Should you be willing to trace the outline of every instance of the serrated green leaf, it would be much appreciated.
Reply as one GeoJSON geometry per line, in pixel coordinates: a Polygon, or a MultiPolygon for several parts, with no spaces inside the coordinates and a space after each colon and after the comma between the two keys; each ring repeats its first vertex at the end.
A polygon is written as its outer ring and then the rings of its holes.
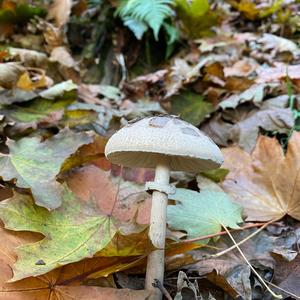
{"type": "Polygon", "coordinates": [[[56,176],[59,172],[63,162],[81,146],[92,142],[92,137],[85,133],[75,133],[66,129],[44,142],[41,142],[39,138],[35,137],[29,138],[24,138],[17,141],[11,140],[7,142],[9,149],[9,155],[0,154],[0,175],[4,181],[8,181],[16,179],[16,186],[23,188],[30,188],[37,204],[50,209],[54,209],[60,206],[61,202],[61,197],[62,187],[56,180],[56,176]]]}
{"type": "Polygon", "coordinates": [[[237,224],[243,222],[241,215],[242,209],[239,205],[232,202],[230,198],[226,193],[222,192],[206,190],[199,192],[186,189],[178,189],[174,195],[169,196],[170,199],[177,201],[176,205],[168,205],[167,221],[169,226],[173,229],[186,231],[188,238],[192,238],[216,233],[221,231],[222,225],[232,228],[240,228],[237,224]]]}
{"type": "Polygon", "coordinates": [[[45,236],[41,241],[34,243],[21,246],[17,250],[18,260],[14,267],[14,278],[10,281],[16,281],[31,276],[37,276],[48,272],[58,267],[90,257],[107,246],[115,235],[117,230],[111,218],[101,214],[83,204],[65,185],[62,194],[62,206],[54,211],[50,212],[46,209],[35,205],[31,196],[16,193],[13,197],[0,203],[0,217],[5,224],[5,228],[17,231],[29,231],[41,233],[45,236]]]}

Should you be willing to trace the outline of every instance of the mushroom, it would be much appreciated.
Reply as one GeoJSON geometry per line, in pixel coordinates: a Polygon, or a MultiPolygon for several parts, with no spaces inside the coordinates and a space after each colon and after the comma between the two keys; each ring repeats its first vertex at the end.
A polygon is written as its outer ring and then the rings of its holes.
{"type": "Polygon", "coordinates": [[[110,137],[105,149],[105,154],[108,160],[115,164],[131,167],[155,168],[155,178],[153,182],[146,182],[146,190],[152,192],[152,203],[149,236],[152,243],[157,249],[150,253],[148,256],[145,287],[152,291],[152,299],[157,300],[162,298],[160,290],[153,287],[154,280],[158,280],[163,284],[164,272],[164,255],[166,224],[166,213],[168,201],[168,195],[175,193],[176,188],[169,184],[171,170],[176,171],[197,172],[217,168],[222,164],[223,160],[222,154],[220,150],[211,139],[194,126],[174,116],[163,115],[161,116],[147,117],[127,125],[110,137]]]}

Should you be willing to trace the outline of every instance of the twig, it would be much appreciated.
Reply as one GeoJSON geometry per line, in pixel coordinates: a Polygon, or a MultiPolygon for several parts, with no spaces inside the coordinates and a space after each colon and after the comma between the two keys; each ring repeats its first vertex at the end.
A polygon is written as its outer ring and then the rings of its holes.
{"type": "Polygon", "coordinates": [[[273,297],[277,299],[281,299],[283,298],[282,296],[277,294],[273,292],[265,282],[263,278],[261,277],[248,260],[242,251],[239,246],[235,241],[233,237],[226,227],[223,225],[222,225],[223,227],[227,232],[230,238],[235,245],[235,246],[245,261],[249,266],[254,274],[256,275],[259,280],[265,287],[273,297]]]}
{"type": "Polygon", "coordinates": [[[153,287],[158,288],[161,292],[167,299],[168,300],[173,300],[169,293],[166,289],[158,279],[154,279],[153,284],[152,282],[153,287]]]}
{"type": "MultiPolygon", "coordinates": [[[[238,243],[234,243],[234,245],[216,254],[210,256],[206,256],[206,258],[215,258],[223,255],[238,247],[239,246],[249,240],[264,229],[265,228],[272,223],[277,221],[278,219],[274,220],[272,220],[268,222],[264,223],[264,225],[257,230],[255,231],[251,234],[239,242],[238,243]]],[[[225,231],[229,236],[230,232],[227,228],[225,228],[227,230],[225,231]]]]}
{"type": "Polygon", "coordinates": [[[265,282],[277,289],[295,298],[296,299],[300,299],[300,296],[298,296],[278,286],[273,283],[266,280],[264,280],[265,282]]]}
{"type": "MultiPolygon", "coordinates": [[[[189,243],[204,240],[210,238],[227,234],[227,232],[226,231],[222,231],[217,233],[207,235],[194,238],[190,239],[182,240],[184,241],[174,242],[177,243],[189,243]]],[[[238,231],[255,227],[260,227],[265,225],[265,224],[269,225],[271,223],[267,222],[268,223],[264,222],[263,223],[259,223],[249,224],[242,227],[238,229],[234,229],[229,232],[233,232],[238,231]]],[[[269,221],[272,222],[274,221],[269,221]]]]}

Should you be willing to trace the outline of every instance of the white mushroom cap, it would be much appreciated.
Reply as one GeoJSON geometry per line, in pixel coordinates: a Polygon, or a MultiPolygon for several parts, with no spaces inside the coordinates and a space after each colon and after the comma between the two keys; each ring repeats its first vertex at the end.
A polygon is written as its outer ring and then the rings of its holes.
{"type": "Polygon", "coordinates": [[[217,168],[223,163],[223,157],[221,151],[213,141],[194,126],[178,118],[168,115],[164,116],[147,117],[124,127],[114,134],[109,140],[105,149],[105,154],[108,160],[113,163],[130,167],[136,167],[155,168],[164,158],[168,163],[171,170],[176,171],[197,172],[217,168]]]}

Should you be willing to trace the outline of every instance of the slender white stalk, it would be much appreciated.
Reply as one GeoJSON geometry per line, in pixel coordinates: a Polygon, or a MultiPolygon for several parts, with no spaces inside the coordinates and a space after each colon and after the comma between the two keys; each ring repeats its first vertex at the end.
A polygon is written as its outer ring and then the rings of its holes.
{"type": "MultiPolygon", "coordinates": [[[[159,248],[148,255],[147,266],[145,285],[146,289],[151,291],[153,295],[149,298],[152,300],[158,300],[162,299],[162,294],[160,290],[152,286],[154,279],[158,279],[163,285],[164,273],[164,253],[166,229],[166,215],[168,200],[168,196],[164,193],[156,191],[153,191],[152,198],[151,218],[150,222],[149,237],[155,247],[159,248]]],[[[162,162],[156,166],[155,180],[153,180],[157,183],[165,185],[169,185],[170,173],[169,167],[167,163],[162,162]]]]}

